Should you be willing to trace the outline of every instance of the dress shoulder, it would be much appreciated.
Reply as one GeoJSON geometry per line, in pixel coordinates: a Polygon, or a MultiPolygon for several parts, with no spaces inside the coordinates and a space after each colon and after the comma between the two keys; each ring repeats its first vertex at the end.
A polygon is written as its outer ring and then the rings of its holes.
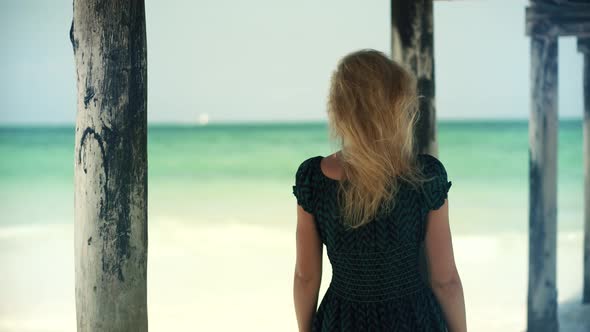
{"type": "Polygon", "coordinates": [[[448,176],[445,167],[441,161],[435,157],[429,154],[419,154],[418,157],[421,163],[423,172],[428,180],[424,185],[424,196],[426,207],[430,210],[437,210],[443,205],[445,200],[448,196],[448,192],[453,182],[448,180],[448,176]]]}
{"type": "Polygon", "coordinates": [[[311,157],[305,160],[299,165],[295,175],[295,185],[292,186],[293,193],[297,200],[297,202],[306,212],[314,214],[316,198],[314,194],[315,190],[316,172],[317,162],[320,155],[315,157],[311,157]]]}

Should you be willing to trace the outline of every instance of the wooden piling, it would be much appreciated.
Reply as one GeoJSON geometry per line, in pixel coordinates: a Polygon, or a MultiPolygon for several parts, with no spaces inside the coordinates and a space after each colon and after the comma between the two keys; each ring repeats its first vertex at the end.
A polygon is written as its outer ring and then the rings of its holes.
{"type": "Polygon", "coordinates": [[[74,0],[70,37],[74,52],[77,80],[77,105],[74,165],[75,195],[75,287],[77,322],[77,331],[147,331],[147,121],[147,57],[144,0],[74,0]]]}
{"type": "Polygon", "coordinates": [[[421,96],[420,101],[420,115],[415,132],[417,145],[419,152],[438,155],[436,136],[434,57],[433,20],[433,0],[391,0],[391,46],[392,58],[404,65],[413,72],[417,79],[418,91],[421,96]]]}
{"type": "Polygon", "coordinates": [[[583,83],[584,108],[583,123],[583,138],[584,182],[584,257],[583,290],[582,302],[586,304],[590,303],[590,36],[583,38],[578,38],[578,51],[582,53],[584,58],[583,83]]]}
{"type": "Polygon", "coordinates": [[[528,312],[527,319],[528,332],[558,331],[556,273],[557,193],[557,164],[558,94],[557,77],[558,41],[556,35],[531,35],[531,107],[529,129],[529,244],[528,312]]]}

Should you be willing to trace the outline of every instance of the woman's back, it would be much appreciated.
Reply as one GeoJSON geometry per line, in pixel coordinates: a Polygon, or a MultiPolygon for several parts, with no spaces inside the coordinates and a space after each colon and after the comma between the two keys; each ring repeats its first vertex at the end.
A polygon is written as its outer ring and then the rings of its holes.
{"type": "Polygon", "coordinates": [[[414,153],[420,147],[415,140],[415,130],[420,114],[416,79],[408,70],[381,52],[363,48],[341,58],[331,77],[327,108],[330,137],[337,139],[340,150],[338,159],[343,181],[327,177],[321,170],[322,156],[307,158],[298,168],[293,192],[297,198],[296,256],[293,295],[299,331],[445,331],[462,332],[466,330],[462,285],[455,265],[448,216],[447,193],[451,185],[441,161],[431,155],[414,153]],[[325,245],[333,273],[329,288],[317,308],[325,245]],[[423,241],[429,279],[422,278],[420,252],[423,241]]]}
{"type": "Polygon", "coordinates": [[[351,228],[343,223],[339,212],[338,203],[342,198],[338,196],[339,181],[324,175],[321,166],[322,156],[311,157],[302,162],[297,171],[293,192],[300,206],[314,217],[315,225],[322,243],[326,246],[332,269],[332,280],[313,320],[313,331],[446,331],[446,326],[442,311],[428,284],[422,277],[420,271],[420,246],[425,237],[427,214],[443,205],[451,184],[447,179],[445,168],[439,160],[429,154],[418,154],[417,160],[427,178],[432,178],[418,191],[402,181],[395,197],[395,208],[386,213],[378,213],[371,222],[357,228],[351,228]]]}

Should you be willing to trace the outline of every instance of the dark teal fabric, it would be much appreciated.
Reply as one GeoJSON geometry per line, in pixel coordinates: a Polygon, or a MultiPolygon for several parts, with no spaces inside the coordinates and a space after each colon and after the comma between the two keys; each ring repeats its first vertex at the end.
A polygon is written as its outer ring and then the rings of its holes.
{"type": "Polygon", "coordinates": [[[326,293],[322,299],[313,320],[313,331],[447,331],[442,311],[431,289],[421,276],[419,269],[419,249],[424,239],[428,212],[443,205],[452,183],[448,181],[446,169],[438,159],[428,154],[418,154],[418,161],[429,181],[419,190],[412,189],[408,184],[402,181],[397,195],[395,208],[387,214],[379,213],[373,221],[356,229],[349,229],[340,220],[338,206],[338,181],[324,176],[320,167],[321,156],[309,157],[299,165],[295,175],[295,184],[292,188],[298,204],[309,213],[313,214],[316,226],[321,239],[326,248],[332,269],[332,279],[326,293]]]}

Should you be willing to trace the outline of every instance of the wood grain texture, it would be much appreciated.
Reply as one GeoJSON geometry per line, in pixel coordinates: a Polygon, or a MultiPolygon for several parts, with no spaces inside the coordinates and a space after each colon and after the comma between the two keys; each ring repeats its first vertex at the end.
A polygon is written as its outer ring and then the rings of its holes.
{"type": "Polygon", "coordinates": [[[546,35],[569,36],[590,36],[590,2],[569,2],[557,3],[553,1],[542,2],[538,1],[533,1],[531,6],[527,7],[525,12],[526,20],[526,33],[529,35],[546,35]]]}
{"type": "Polygon", "coordinates": [[[418,91],[421,96],[420,101],[420,115],[416,129],[416,144],[420,153],[428,153],[437,157],[438,151],[436,136],[435,93],[434,60],[433,19],[433,0],[391,0],[391,15],[392,31],[391,36],[392,58],[410,69],[417,78],[418,91]]]}
{"type": "Polygon", "coordinates": [[[545,332],[558,330],[556,275],[557,189],[557,140],[558,118],[557,105],[558,98],[557,79],[558,69],[557,64],[558,52],[557,36],[531,36],[531,109],[529,127],[529,186],[529,265],[527,315],[528,331],[545,332]]]}
{"type": "Polygon", "coordinates": [[[584,57],[583,78],[584,86],[583,90],[584,104],[583,127],[583,138],[584,182],[584,251],[583,291],[582,302],[586,304],[590,303],[590,38],[578,38],[578,51],[582,52],[584,57]]]}
{"type": "Polygon", "coordinates": [[[147,331],[147,109],[147,58],[144,1],[140,0],[74,0],[70,37],[74,53],[77,81],[77,105],[74,165],[75,197],[75,288],[78,331],[147,331]]]}
{"type": "Polygon", "coordinates": [[[543,4],[568,5],[587,4],[589,0],[530,0],[530,2],[534,3],[543,4]]]}

